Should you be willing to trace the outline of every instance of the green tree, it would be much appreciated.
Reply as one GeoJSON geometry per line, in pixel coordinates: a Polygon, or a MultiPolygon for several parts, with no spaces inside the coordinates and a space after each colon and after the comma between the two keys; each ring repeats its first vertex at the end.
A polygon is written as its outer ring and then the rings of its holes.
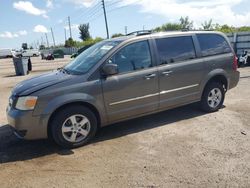
{"type": "Polygon", "coordinates": [[[29,49],[28,48],[28,44],[26,43],[22,43],[22,48],[25,50],[29,49]]]}
{"type": "Polygon", "coordinates": [[[79,28],[80,39],[82,39],[82,41],[88,40],[88,39],[92,37],[90,37],[89,28],[89,23],[85,24],[80,24],[78,28],[79,28]]]}
{"type": "Polygon", "coordinates": [[[112,35],[111,38],[114,38],[124,36],[124,35],[120,33],[116,33],[112,35]]]}
{"type": "Polygon", "coordinates": [[[239,32],[250,32],[250,26],[244,26],[237,29],[239,32]]]}
{"type": "Polygon", "coordinates": [[[237,29],[232,26],[228,26],[227,24],[222,25],[216,24],[215,30],[225,33],[230,33],[237,32],[237,29]]]}
{"type": "Polygon", "coordinates": [[[76,46],[76,41],[75,41],[70,37],[69,39],[65,41],[65,47],[72,47],[76,46]]]}
{"type": "Polygon", "coordinates": [[[45,45],[40,45],[39,48],[39,50],[41,50],[45,49],[45,45]]]}
{"type": "Polygon", "coordinates": [[[154,29],[156,32],[167,31],[172,31],[181,30],[181,25],[177,23],[168,23],[164,24],[161,26],[154,29]]]}
{"type": "Polygon", "coordinates": [[[190,30],[194,29],[193,28],[193,21],[190,21],[188,16],[186,17],[181,17],[179,21],[180,21],[180,23],[181,29],[190,30]]]}
{"type": "Polygon", "coordinates": [[[212,19],[208,20],[210,21],[204,21],[206,22],[202,23],[202,28],[205,30],[214,30],[214,26],[212,22],[212,19]]]}

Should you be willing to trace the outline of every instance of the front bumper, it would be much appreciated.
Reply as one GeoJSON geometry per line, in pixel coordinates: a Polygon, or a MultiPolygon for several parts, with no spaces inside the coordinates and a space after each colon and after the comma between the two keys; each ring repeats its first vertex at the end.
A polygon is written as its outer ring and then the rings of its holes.
{"type": "Polygon", "coordinates": [[[6,112],[7,114],[8,123],[12,128],[14,132],[19,138],[21,137],[28,140],[41,139],[47,138],[47,124],[46,117],[40,116],[33,116],[33,111],[23,111],[12,108],[7,108],[6,112]]]}

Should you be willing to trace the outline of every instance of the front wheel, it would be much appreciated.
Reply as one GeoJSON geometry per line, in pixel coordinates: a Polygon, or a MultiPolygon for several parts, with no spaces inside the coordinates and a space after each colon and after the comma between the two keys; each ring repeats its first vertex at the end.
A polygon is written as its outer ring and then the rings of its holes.
{"type": "Polygon", "coordinates": [[[51,130],[52,136],[55,142],[59,145],[66,148],[74,148],[82,146],[89,142],[90,139],[93,138],[97,130],[97,120],[95,115],[92,111],[85,107],[78,105],[74,105],[76,106],[70,106],[58,112],[53,119],[51,123],[51,130]]]}
{"type": "Polygon", "coordinates": [[[201,109],[206,112],[214,112],[218,110],[222,107],[224,101],[225,95],[225,91],[222,84],[221,83],[213,82],[209,84],[208,84],[205,89],[202,96],[201,103],[201,109]]]}

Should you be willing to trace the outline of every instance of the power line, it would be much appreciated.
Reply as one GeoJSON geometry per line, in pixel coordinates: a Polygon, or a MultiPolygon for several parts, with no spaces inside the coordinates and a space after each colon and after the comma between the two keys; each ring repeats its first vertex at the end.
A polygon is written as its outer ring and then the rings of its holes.
{"type": "Polygon", "coordinates": [[[90,8],[85,11],[84,11],[77,16],[78,17],[73,17],[72,20],[75,20],[87,15],[91,14],[97,10],[99,10],[97,9],[101,10],[100,2],[97,3],[97,4],[90,8]]]}

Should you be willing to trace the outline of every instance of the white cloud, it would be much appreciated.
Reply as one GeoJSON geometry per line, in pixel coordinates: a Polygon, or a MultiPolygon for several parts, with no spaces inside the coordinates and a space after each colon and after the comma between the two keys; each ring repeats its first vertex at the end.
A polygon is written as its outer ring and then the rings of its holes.
{"type": "Polygon", "coordinates": [[[48,17],[45,10],[40,9],[35,7],[31,2],[27,1],[17,1],[19,2],[14,2],[13,5],[14,8],[18,10],[26,12],[26,13],[38,16],[43,16],[44,18],[48,18],[48,17]]]}
{"type": "Polygon", "coordinates": [[[54,7],[53,2],[52,0],[47,0],[46,5],[46,7],[52,9],[54,7]]]}
{"type": "Polygon", "coordinates": [[[10,31],[5,31],[4,33],[0,33],[0,37],[3,38],[14,38],[18,37],[18,34],[9,32],[10,31]]]}
{"type": "MultiPolygon", "coordinates": [[[[74,30],[78,29],[79,25],[80,24],[71,24],[71,29],[74,30]]],[[[66,30],[69,30],[69,26],[68,25],[64,27],[66,30]]]]}
{"type": "Polygon", "coordinates": [[[75,4],[76,5],[78,5],[86,7],[91,7],[95,2],[95,0],[68,0],[66,1],[71,2],[75,4]]]}
{"type": "Polygon", "coordinates": [[[21,30],[17,32],[15,32],[13,33],[9,31],[5,31],[4,33],[0,33],[0,38],[7,38],[11,39],[12,38],[16,38],[22,36],[27,35],[27,31],[25,30],[21,30]]]}
{"type": "Polygon", "coordinates": [[[119,6],[123,6],[133,4],[140,5],[142,8],[142,12],[154,14],[158,14],[164,16],[170,20],[174,21],[178,21],[181,16],[189,16],[194,22],[195,26],[201,25],[205,20],[213,19],[213,23],[226,24],[237,26],[250,25],[250,12],[246,13],[236,13],[233,9],[234,6],[241,4],[244,0],[202,0],[204,1],[193,0],[182,2],[179,0],[157,0],[157,2],[150,0],[123,0],[122,4],[119,6]]]}
{"type": "Polygon", "coordinates": [[[34,32],[41,33],[48,33],[48,30],[45,26],[41,25],[36,25],[33,30],[34,32]]]}
{"type": "Polygon", "coordinates": [[[16,33],[21,36],[27,35],[27,31],[25,30],[21,30],[16,33]]]}

